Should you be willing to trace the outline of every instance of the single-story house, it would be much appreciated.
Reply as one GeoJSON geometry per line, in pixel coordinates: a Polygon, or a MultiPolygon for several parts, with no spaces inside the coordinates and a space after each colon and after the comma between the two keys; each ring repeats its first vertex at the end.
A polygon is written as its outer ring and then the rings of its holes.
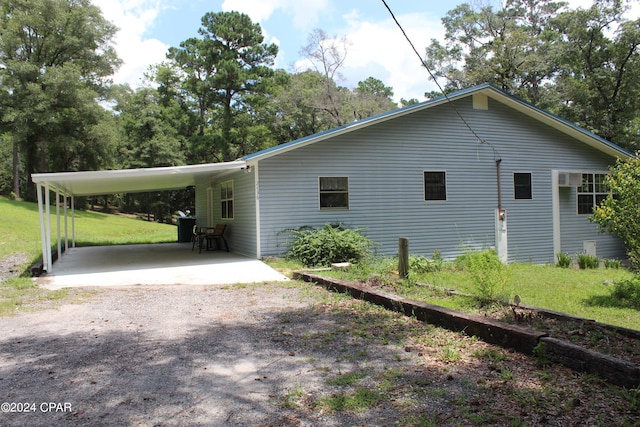
{"type": "Polygon", "coordinates": [[[199,223],[228,223],[228,239],[233,250],[255,257],[281,255],[286,249],[287,229],[335,223],[357,228],[378,244],[378,253],[386,255],[396,255],[399,237],[409,237],[410,253],[428,256],[438,249],[445,258],[453,258],[468,248],[495,247],[503,260],[543,263],[554,262],[557,252],[576,253],[585,252],[608,258],[625,258],[625,248],[619,239],[600,232],[589,219],[593,206],[608,194],[602,179],[618,157],[625,158],[632,154],[591,133],[488,84],[483,84],[436,99],[376,116],[245,156],[246,167],[214,180],[204,179],[196,184],[196,210],[199,223]]]}
{"type": "MultiPolygon", "coordinates": [[[[111,171],[34,174],[40,201],[43,236],[48,235],[51,229],[43,214],[50,191],[65,197],[182,188],[193,184],[196,189],[196,215],[199,226],[227,223],[225,235],[231,251],[257,258],[282,255],[286,251],[287,229],[336,223],[360,229],[377,244],[378,254],[396,255],[399,237],[408,237],[411,253],[429,256],[438,249],[445,258],[453,258],[469,248],[495,247],[503,261],[554,262],[557,252],[574,253],[586,252],[604,258],[625,258],[625,245],[616,237],[600,232],[589,219],[593,206],[608,194],[603,179],[617,158],[631,157],[631,153],[579,127],[486,83],[435,99],[382,114],[248,155],[234,162],[166,168],[111,171]]],[[[52,245],[43,237],[43,253],[52,245]]]]}

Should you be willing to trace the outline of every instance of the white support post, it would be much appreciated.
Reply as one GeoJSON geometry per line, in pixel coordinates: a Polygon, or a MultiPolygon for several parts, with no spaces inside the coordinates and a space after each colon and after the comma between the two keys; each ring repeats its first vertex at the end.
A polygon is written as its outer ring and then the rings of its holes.
{"type": "Polygon", "coordinates": [[[48,272],[50,271],[50,266],[48,263],[49,258],[47,248],[47,239],[45,229],[45,222],[43,200],[42,194],[43,192],[43,188],[42,184],[38,183],[37,186],[37,194],[38,206],[40,221],[41,243],[42,249],[43,269],[48,272]]]}
{"type": "Polygon", "coordinates": [[[56,213],[57,235],[57,250],[58,260],[60,260],[62,256],[61,245],[61,229],[60,206],[60,193],[57,189],[55,194],[56,200],[55,199],[56,208],[56,213]]]}
{"type": "Polygon", "coordinates": [[[50,191],[49,184],[45,184],[45,203],[46,239],[46,248],[48,271],[49,272],[53,271],[52,261],[51,238],[51,232],[50,209],[50,191]]]}
{"type": "Polygon", "coordinates": [[[505,209],[496,209],[495,220],[495,226],[496,232],[495,236],[496,244],[496,248],[497,254],[501,262],[508,265],[508,244],[507,217],[507,213],[505,209]]]}
{"type": "Polygon", "coordinates": [[[66,194],[63,194],[64,212],[64,230],[65,242],[64,246],[66,252],[69,248],[68,229],[68,221],[67,202],[68,198],[66,194]]]}
{"type": "Polygon", "coordinates": [[[74,249],[76,245],[75,236],[75,207],[74,196],[71,196],[71,201],[72,229],[72,246],[74,249]]]}

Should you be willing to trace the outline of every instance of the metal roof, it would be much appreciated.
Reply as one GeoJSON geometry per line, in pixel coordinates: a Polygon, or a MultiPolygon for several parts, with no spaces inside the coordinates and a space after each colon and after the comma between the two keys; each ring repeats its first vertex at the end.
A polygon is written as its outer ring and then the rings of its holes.
{"type": "Polygon", "coordinates": [[[32,174],[33,183],[48,184],[51,189],[68,195],[81,196],[98,195],[120,193],[129,193],[153,191],[182,189],[194,185],[199,178],[212,178],[233,170],[244,168],[247,164],[242,159],[231,162],[181,166],[134,169],[48,173],[32,174]]]}
{"type": "Polygon", "coordinates": [[[437,98],[420,103],[394,110],[365,119],[351,123],[267,149],[242,157],[244,161],[254,162],[295,149],[359,129],[409,114],[427,109],[470,96],[477,93],[482,93],[493,99],[581,141],[614,157],[630,157],[634,155],[626,150],[567,120],[541,109],[488,83],[475,86],[465,89],[437,98]]]}

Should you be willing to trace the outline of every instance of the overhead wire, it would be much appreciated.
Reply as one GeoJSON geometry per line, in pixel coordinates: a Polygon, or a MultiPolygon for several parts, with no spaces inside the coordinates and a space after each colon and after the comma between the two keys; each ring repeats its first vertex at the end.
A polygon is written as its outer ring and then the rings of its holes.
{"type": "Polygon", "coordinates": [[[492,150],[496,161],[500,160],[500,156],[496,149],[488,142],[482,138],[480,136],[467,121],[441,86],[432,72],[426,62],[420,54],[389,6],[385,0],[381,1],[398,27],[425,69],[426,69],[430,76],[441,92],[449,105],[451,106],[456,114],[460,119],[468,130],[476,137],[479,143],[488,145],[492,150]]]}

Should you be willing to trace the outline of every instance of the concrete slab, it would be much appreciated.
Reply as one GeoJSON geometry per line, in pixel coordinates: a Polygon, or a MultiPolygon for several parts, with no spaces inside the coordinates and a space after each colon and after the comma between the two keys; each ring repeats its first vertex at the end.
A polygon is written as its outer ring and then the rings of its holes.
{"type": "Polygon", "coordinates": [[[59,289],[69,287],[96,286],[167,285],[181,284],[190,285],[249,283],[289,280],[284,276],[259,260],[223,251],[215,251],[198,253],[197,247],[193,252],[191,243],[170,243],[162,244],[128,245],[70,248],[53,266],[53,272],[38,280],[42,286],[49,289],[59,289]]]}

